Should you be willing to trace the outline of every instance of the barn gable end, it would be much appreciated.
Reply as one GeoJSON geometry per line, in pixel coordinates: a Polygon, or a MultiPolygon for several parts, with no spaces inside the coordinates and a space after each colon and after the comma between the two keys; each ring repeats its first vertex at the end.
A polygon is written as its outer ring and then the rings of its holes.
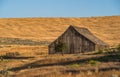
{"type": "Polygon", "coordinates": [[[94,51],[100,49],[102,49],[108,47],[108,45],[93,35],[88,29],[84,28],[82,28],[74,26],[70,26],[60,37],[57,38],[59,39],[57,39],[49,45],[49,54],[59,53],[55,50],[56,45],[59,44],[59,43],[61,40],[65,42],[64,43],[66,44],[66,50],[63,52],[68,54],[75,53],[87,52],[94,51]]]}

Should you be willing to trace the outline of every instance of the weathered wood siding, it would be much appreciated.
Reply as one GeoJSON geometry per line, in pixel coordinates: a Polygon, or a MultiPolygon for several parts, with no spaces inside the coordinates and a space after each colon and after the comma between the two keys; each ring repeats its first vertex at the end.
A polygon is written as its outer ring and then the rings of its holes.
{"type": "Polygon", "coordinates": [[[78,33],[74,28],[71,27],[67,30],[65,30],[67,31],[56,40],[52,43],[49,45],[49,53],[52,54],[52,53],[56,53],[55,49],[55,45],[58,44],[59,41],[62,40],[64,41],[67,47],[67,50],[63,52],[66,53],[78,53],[85,52],[94,51],[95,49],[95,44],[83,36],[78,33]]]}

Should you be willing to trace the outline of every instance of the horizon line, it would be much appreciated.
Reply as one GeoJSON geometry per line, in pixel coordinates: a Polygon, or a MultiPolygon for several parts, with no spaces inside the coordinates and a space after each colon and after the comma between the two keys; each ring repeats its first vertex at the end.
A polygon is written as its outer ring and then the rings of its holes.
{"type": "Polygon", "coordinates": [[[82,17],[73,16],[69,17],[71,16],[57,16],[59,17],[55,16],[47,16],[49,17],[45,16],[39,16],[41,17],[37,16],[33,17],[34,16],[29,17],[31,16],[23,17],[0,17],[0,19],[5,19],[14,18],[12,19],[17,18],[88,18],[101,17],[107,17],[116,16],[120,16],[120,15],[102,15],[98,16],[80,16],[82,17]]]}

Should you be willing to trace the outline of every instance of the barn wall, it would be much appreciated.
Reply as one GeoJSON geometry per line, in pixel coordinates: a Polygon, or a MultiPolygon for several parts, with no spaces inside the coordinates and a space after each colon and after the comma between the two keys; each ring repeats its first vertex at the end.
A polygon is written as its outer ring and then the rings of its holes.
{"type": "Polygon", "coordinates": [[[55,53],[56,53],[55,50],[55,45],[58,44],[59,41],[62,40],[64,41],[67,47],[67,50],[63,52],[66,53],[78,53],[83,52],[94,51],[95,49],[95,44],[83,36],[79,34],[76,30],[73,29],[75,28],[70,27],[65,33],[56,40],[50,45],[49,46],[49,52],[50,54],[55,53]]]}

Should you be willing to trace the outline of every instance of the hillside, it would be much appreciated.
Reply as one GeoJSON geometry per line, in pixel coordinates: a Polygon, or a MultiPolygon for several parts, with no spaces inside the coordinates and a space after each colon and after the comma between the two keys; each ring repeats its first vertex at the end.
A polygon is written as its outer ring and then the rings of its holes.
{"type": "Polygon", "coordinates": [[[46,41],[52,41],[56,39],[59,36],[66,30],[69,25],[73,25],[82,27],[86,27],[87,28],[94,34],[99,38],[107,43],[111,45],[115,45],[120,43],[120,16],[109,16],[105,17],[100,17],[82,18],[1,18],[0,21],[0,37],[14,38],[27,39],[33,40],[46,41]]]}

